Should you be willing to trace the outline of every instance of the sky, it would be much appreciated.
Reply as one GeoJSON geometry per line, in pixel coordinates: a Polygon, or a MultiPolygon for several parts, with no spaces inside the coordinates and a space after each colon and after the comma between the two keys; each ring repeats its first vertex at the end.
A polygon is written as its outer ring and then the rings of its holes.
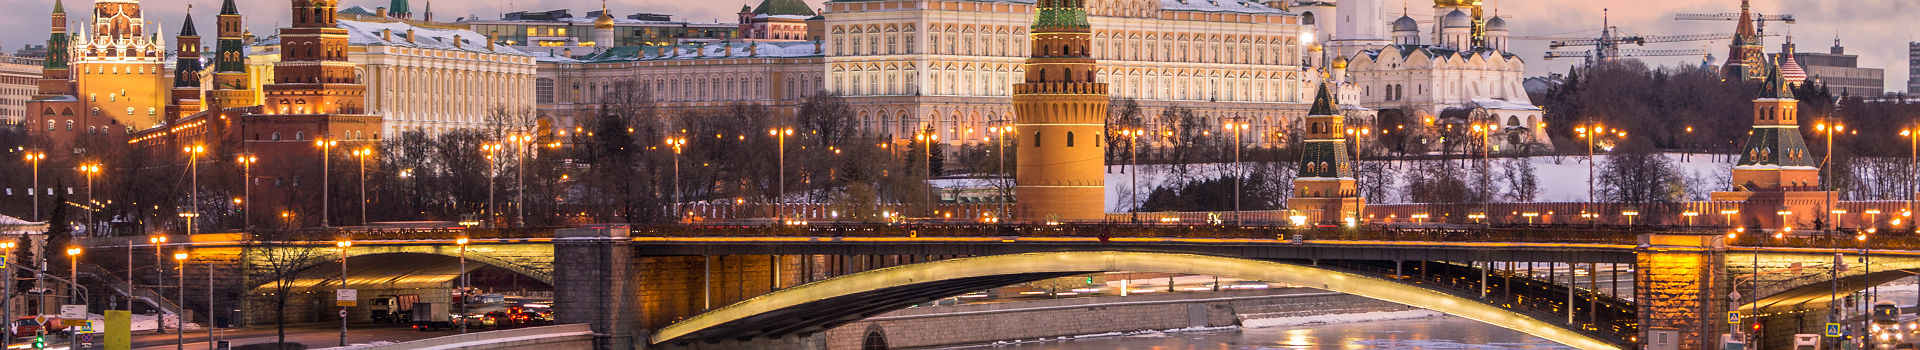
{"type": "MultiPolygon", "coordinates": [[[[1767,26],[1768,34],[1793,34],[1800,51],[1826,52],[1837,35],[1849,54],[1861,55],[1861,66],[1885,68],[1889,91],[1905,91],[1907,75],[1907,42],[1920,41],[1920,0],[1752,0],[1756,12],[1796,14],[1798,24],[1767,26]]],[[[1738,12],[1739,0],[1485,0],[1508,19],[1515,37],[1597,37],[1602,25],[1602,8],[1611,8],[1612,25],[1629,35],[1666,35],[1731,33],[1735,27],[1731,21],[1687,22],[1672,20],[1674,14],[1738,12]]],[[[573,8],[577,16],[598,8],[598,0],[443,0],[433,3],[436,20],[464,17],[496,18],[503,12],[573,8]]],[[[618,14],[642,12],[669,14],[680,20],[700,22],[730,22],[740,5],[758,4],[759,0],[682,1],[674,0],[609,0],[608,5],[618,14]]],[[[0,8],[9,9],[0,18],[0,41],[9,52],[29,43],[42,45],[46,37],[46,16],[55,0],[0,0],[0,8]]],[[[162,22],[168,34],[178,33],[180,20],[188,4],[194,4],[200,33],[211,34],[220,0],[144,0],[148,19],[162,22]]],[[[242,13],[248,16],[248,26],[256,33],[272,33],[272,27],[289,22],[288,0],[237,0],[242,13]]],[[[1545,40],[1514,40],[1515,51],[1528,61],[1530,76],[1565,71],[1578,60],[1545,61],[1545,40]]],[[[1674,43],[1647,45],[1647,49],[1707,49],[1719,60],[1725,60],[1727,41],[1674,43]]],[[[1701,56],[1647,59],[1653,65],[1699,64],[1701,56]]],[[[64,0],[72,15],[80,17],[93,0],[64,0]]],[[[359,5],[370,8],[388,5],[390,0],[341,0],[342,6],[359,5]]],[[[1766,42],[1768,52],[1778,52],[1782,37],[1771,37],[1766,42]]],[[[1430,4],[1423,0],[1403,0],[1417,12],[1430,4]]],[[[416,12],[424,11],[427,0],[410,0],[416,12]]],[[[817,9],[826,0],[805,0],[817,9]]],[[[1391,8],[1400,1],[1387,0],[1391,8]]]]}

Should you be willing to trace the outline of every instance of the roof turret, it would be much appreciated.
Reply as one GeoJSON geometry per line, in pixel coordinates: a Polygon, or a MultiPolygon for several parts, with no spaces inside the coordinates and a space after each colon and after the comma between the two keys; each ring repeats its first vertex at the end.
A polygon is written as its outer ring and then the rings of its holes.
{"type": "Polygon", "coordinates": [[[1442,25],[1443,28],[1470,28],[1472,25],[1472,20],[1471,16],[1464,12],[1457,9],[1443,16],[1442,25]]]}
{"type": "Polygon", "coordinates": [[[1419,31],[1418,22],[1409,16],[1403,15],[1392,24],[1393,31],[1400,32],[1415,32],[1419,31]]]}

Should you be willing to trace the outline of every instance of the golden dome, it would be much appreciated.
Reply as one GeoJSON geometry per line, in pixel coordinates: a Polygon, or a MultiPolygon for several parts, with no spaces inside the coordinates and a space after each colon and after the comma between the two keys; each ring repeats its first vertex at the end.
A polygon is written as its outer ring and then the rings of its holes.
{"type": "Polygon", "coordinates": [[[1337,57],[1332,64],[1332,68],[1337,70],[1342,69],[1346,69],[1349,62],[1347,58],[1343,57],[1337,57]]]}
{"type": "Polygon", "coordinates": [[[1481,6],[1482,0],[1434,0],[1435,7],[1476,7],[1481,6]]]}
{"type": "Polygon", "coordinates": [[[1309,48],[1310,53],[1311,52],[1319,52],[1323,51],[1323,47],[1322,44],[1318,43],[1313,43],[1309,48]]]}
{"type": "Polygon", "coordinates": [[[615,20],[610,16],[604,12],[597,20],[596,18],[594,26],[597,29],[613,29],[615,26],[615,20]]]}

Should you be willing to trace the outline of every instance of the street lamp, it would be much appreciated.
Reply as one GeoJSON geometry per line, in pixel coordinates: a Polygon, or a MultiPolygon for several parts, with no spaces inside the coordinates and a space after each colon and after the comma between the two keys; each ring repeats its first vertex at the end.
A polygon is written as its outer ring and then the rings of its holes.
{"type": "Polygon", "coordinates": [[[682,195],[680,177],[680,159],[684,146],[687,142],[687,138],[682,135],[677,137],[670,137],[666,139],[665,143],[672,148],[673,152],[673,206],[676,218],[683,214],[681,209],[682,195]]]}
{"type": "Polygon", "coordinates": [[[516,148],[515,152],[517,165],[515,205],[516,211],[516,220],[518,227],[525,227],[525,187],[524,182],[526,166],[525,165],[525,159],[529,151],[529,147],[534,138],[530,135],[517,134],[509,136],[509,140],[516,143],[516,148]]]}
{"type": "MultiPolygon", "coordinates": [[[[352,240],[343,238],[335,243],[339,249],[341,256],[341,272],[340,289],[346,289],[347,283],[347,268],[348,248],[352,246],[352,240]]],[[[347,310],[345,305],[340,306],[340,316],[341,326],[339,338],[340,346],[346,346],[347,342],[347,310]]]]}
{"type": "Polygon", "coordinates": [[[323,195],[321,220],[322,218],[321,227],[325,228],[330,226],[330,162],[331,148],[338,144],[338,140],[328,140],[323,136],[315,141],[316,146],[322,148],[323,172],[323,187],[322,191],[323,195]]]}
{"type": "Polygon", "coordinates": [[[1627,218],[1629,228],[1633,226],[1634,218],[1641,214],[1637,211],[1623,211],[1621,214],[1627,218]]]}
{"type": "Polygon", "coordinates": [[[454,240],[459,249],[459,258],[461,291],[460,294],[461,298],[460,303],[461,309],[460,313],[461,317],[460,332],[464,334],[467,330],[467,308],[469,284],[466,267],[466,254],[469,238],[465,237],[461,237],[454,240]]]}
{"type": "MultiPolygon", "coordinates": [[[[1471,126],[1474,133],[1480,134],[1482,143],[1481,186],[1484,189],[1493,187],[1489,182],[1491,179],[1490,169],[1491,165],[1490,157],[1491,151],[1491,135],[1497,124],[1486,124],[1484,125],[1476,123],[1471,126]]],[[[1490,195],[1482,199],[1483,211],[1490,211],[1490,204],[1492,200],[1492,196],[1490,195]]],[[[1492,225],[1489,221],[1488,226],[1492,225]]]]}
{"type": "MultiPolygon", "coordinates": [[[[70,264],[69,273],[70,271],[69,281],[77,282],[77,259],[79,254],[82,253],[82,248],[78,247],[69,247],[66,251],[70,264]]],[[[77,303],[77,291],[70,292],[69,299],[69,303],[77,303]]]]}
{"type": "MultiPolygon", "coordinates": [[[[994,141],[997,147],[996,160],[998,164],[999,183],[995,186],[1003,191],[997,196],[999,213],[996,220],[1008,218],[1007,207],[1008,198],[1012,195],[1005,192],[1010,188],[1007,177],[1005,145],[1008,134],[1014,133],[1016,127],[1003,119],[996,119],[996,126],[988,128],[999,138],[994,141]]],[[[1128,146],[1133,149],[1128,153],[1133,157],[1133,167],[1128,172],[1137,171],[1137,148],[1134,142],[1130,141],[1128,146]]],[[[1123,131],[1123,135],[1130,135],[1136,139],[1140,134],[1139,129],[1123,131]]],[[[1135,180],[1133,184],[1137,186],[1137,173],[1132,175],[1135,180]]],[[[1137,191],[1133,199],[1137,207],[1137,191]]],[[[1134,218],[1137,222],[1137,212],[1134,218]]]]}
{"type": "MultiPolygon", "coordinates": [[[[176,262],[176,266],[179,272],[177,281],[180,287],[177,291],[177,299],[184,305],[184,282],[185,263],[189,253],[182,251],[173,255],[176,262]]],[[[183,312],[176,320],[176,350],[184,350],[184,329],[183,327],[185,314],[183,312]]],[[[210,337],[209,342],[213,341],[210,337]]],[[[183,305],[182,311],[185,310],[183,305]]],[[[157,324],[163,322],[155,322],[157,324]]]]}
{"type": "Polygon", "coordinates": [[[1244,174],[1244,166],[1241,162],[1241,135],[1250,128],[1249,123],[1244,122],[1242,117],[1233,117],[1224,127],[1225,131],[1232,133],[1234,142],[1233,146],[1234,154],[1235,173],[1234,202],[1234,214],[1236,225],[1242,224],[1241,201],[1241,191],[1244,174]]]}
{"type": "Polygon", "coordinates": [[[1128,172],[1130,173],[1129,195],[1131,219],[1134,223],[1138,223],[1139,199],[1138,172],[1141,170],[1138,168],[1137,155],[1138,149],[1137,141],[1139,137],[1145,135],[1144,130],[1137,129],[1121,130],[1122,135],[1129,137],[1128,144],[1129,148],[1130,164],[1128,172]]]}
{"type": "Polygon", "coordinates": [[[1794,214],[1792,211],[1786,210],[1780,210],[1775,213],[1779,216],[1784,229],[1790,232],[1791,223],[1788,221],[1790,216],[1794,214]]]}
{"type": "Polygon", "coordinates": [[[488,196],[488,201],[484,212],[487,217],[487,223],[488,227],[493,227],[495,223],[493,221],[496,214],[495,197],[495,170],[496,154],[503,146],[497,143],[488,143],[481,146],[481,151],[486,152],[485,159],[487,160],[488,196]]]}
{"type": "Polygon", "coordinates": [[[928,216],[932,218],[934,209],[933,204],[934,196],[932,182],[934,176],[931,172],[931,168],[933,161],[931,154],[932,145],[938,140],[938,135],[932,131],[923,131],[916,135],[915,139],[924,143],[923,150],[925,154],[925,173],[927,184],[927,197],[925,201],[928,212],[928,216]]]}
{"type": "Polygon", "coordinates": [[[183,151],[189,154],[189,166],[191,174],[191,180],[190,195],[188,202],[191,208],[190,215],[181,215],[187,218],[186,225],[186,234],[190,236],[194,234],[194,225],[199,213],[198,201],[197,170],[198,157],[206,151],[205,146],[197,144],[196,145],[184,147],[183,151]]]}
{"type": "Polygon", "coordinates": [[[782,197],[785,193],[784,189],[786,172],[785,173],[784,151],[785,149],[784,144],[787,137],[793,135],[795,129],[789,128],[777,128],[768,130],[769,134],[777,139],[778,171],[778,180],[775,195],[773,198],[773,209],[777,222],[784,222],[785,219],[781,210],[782,197]]]}
{"type": "Polygon", "coordinates": [[[1681,215],[1686,218],[1687,222],[1687,226],[1692,227],[1694,224],[1694,218],[1700,215],[1700,213],[1695,211],[1684,211],[1681,215]]]}
{"type": "MultiPolygon", "coordinates": [[[[150,245],[154,250],[155,256],[156,272],[160,277],[155,280],[160,281],[160,285],[156,287],[156,292],[164,292],[164,275],[160,268],[163,264],[162,253],[162,247],[167,241],[167,237],[163,235],[152,235],[148,240],[150,245]]],[[[132,245],[129,243],[128,254],[129,268],[127,274],[128,291],[130,291],[134,289],[133,280],[133,252],[132,245]]],[[[156,329],[164,334],[164,322],[156,322],[156,329]]],[[[133,300],[129,299],[129,307],[131,310],[133,300]]]]}
{"type": "Polygon", "coordinates": [[[101,166],[97,163],[92,163],[79,166],[79,171],[85,174],[87,179],[87,206],[88,210],[87,215],[87,234],[97,236],[101,233],[95,232],[96,226],[94,217],[94,213],[99,210],[98,205],[95,201],[94,196],[94,178],[101,172],[101,166]]]}
{"type": "Polygon", "coordinates": [[[252,184],[251,169],[252,165],[258,162],[258,157],[250,153],[237,156],[236,161],[243,166],[243,199],[242,204],[243,228],[251,228],[250,216],[251,214],[251,182],[252,184]]]}
{"type": "Polygon", "coordinates": [[[363,147],[350,153],[359,160],[358,164],[360,179],[359,183],[360,199],[360,222],[362,226],[368,225],[367,214],[367,207],[368,199],[366,193],[366,170],[365,163],[374,153],[370,147],[363,147]]]}
{"type": "Polygon", "coordinates": [[[1732,223],[1733,216],[1739,213],[1740,211],[1736,209],[1724,209],[1718,212],[1725,216],[1726,220],[1725,222],[1727,226],[1731,227],[1735,226],[1732,223]]]}
{"type": "Polygon", "coordinates": [[[27,151],[24,155],[25,160],[32,164],[33,188],[29,191],[31,195],[30,198],[33,203],[33,212],[31,216],[33,221],[40,221],[39,204],[41,200],[41,189],[39,186],[39,174],[38,169],[41,162],[46,158],[46,153],[37,149],[27,151]]]}
{"type": "MultiPolygon", "coordinates": [[[[1823,194],[1827,201],[1826,205],[1828,209],[1834,207],[1835,195],[1831,178],[1833,151],[1834,132],[1844,132],[1845,127],[1843,124],[1835,123],[1830,124],[1825,121],[1816,124],[1816,130],[1825,134],[1826,153],[1823,158],[1822,170],[1823,174],[1822,178],[1823,194]]],[[[1834,222],[1835,218],[1834,214],[1829,213],[1827,220],[1831,228],[1837,228],[1834,222]]]]}
{"type": "Polygon", "coordinates": [[[1916,193],[1920,193],[1920,187],[1916,187],[1915,177],[1915,173],[1920,171],[1920,128],[1910,128],[1901,130],[1900,135],[1910,141],[1910,161],[1908,169],[1909,173],[1907,177],[1909,187],[1906,192],[1909,196],[1906,210],[1910,212],[1914,211],[1914,204],[1915,200],[1920,198],[1915,198],[1916,193]]]}

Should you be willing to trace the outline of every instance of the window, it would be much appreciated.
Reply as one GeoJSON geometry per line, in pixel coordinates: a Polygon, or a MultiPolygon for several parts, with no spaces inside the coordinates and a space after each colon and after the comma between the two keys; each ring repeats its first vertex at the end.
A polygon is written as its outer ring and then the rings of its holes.
{"type": "Polygon", "coordinates": [[[1033,146],[1036,148],[1041,147],[1042,134],[1036,131],[1033,135],[1033,146]]]}
{"type": "Polygon", "coordinates": [[[547,104],[554,103],[554,80],[547,78],[541,78],[536,80],[536,94],[538,103],[547,104]]]}
{"type": "Polygon", "coordinates": [[[278,132],[275,132],[271,134],[271,140],[275,141],[279,141],[282,139],[282,135],[278,132]]]}
{"type": "Polygon", "coordinates": [[[1070,131],[1066,133],[1066,147],[1075,147],[1075,136],[1073,132],[1070,131]]]}

